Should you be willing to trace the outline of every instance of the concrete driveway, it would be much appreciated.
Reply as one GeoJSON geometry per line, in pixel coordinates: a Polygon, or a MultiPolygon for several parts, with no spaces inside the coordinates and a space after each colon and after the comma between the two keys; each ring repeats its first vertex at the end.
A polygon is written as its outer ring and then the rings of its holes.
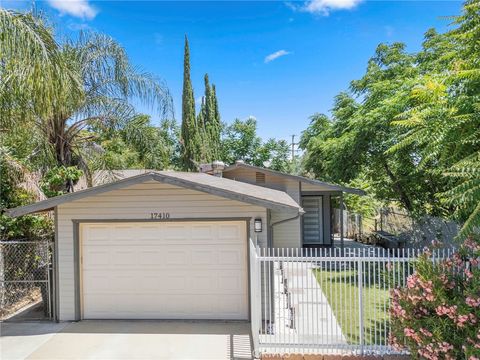
{"type": "Polygon", "coordinates": [[[90,320],[73,323],[1,323],[0,356],[1,360],[36,359],[61,360],[112,359],[252,359],[250,324],[238,322],[135,321],[111,320],[94,321],[90,320]]]}

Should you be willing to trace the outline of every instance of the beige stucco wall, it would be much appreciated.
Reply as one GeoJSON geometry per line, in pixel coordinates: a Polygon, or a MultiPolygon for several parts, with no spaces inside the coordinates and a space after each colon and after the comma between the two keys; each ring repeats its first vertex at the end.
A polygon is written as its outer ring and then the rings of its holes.
{"type": "MultiPolygon", "coordinates": [[[[244,203],[180,187],[159,183],[154,180],[143,183],[78,200],[58,206],[56,211],[58,248],[58,308],[59,320],[75,320],[74,247],[74,225],[72,220],[93,219],[123,219],[127,220],[142,219],[149,219],[152,212],[168,212],[171,219],[194,218],[238,218],[242,217],[261,218],[265,225],[267,212],[265,208],[244,203]]],[[[260,246],[266,246],[267,240],[267,231],[258,234],[258,242],[260,246]]],[[[253,220],[250,225],[250,233],[253,238],[253,220]]]]}

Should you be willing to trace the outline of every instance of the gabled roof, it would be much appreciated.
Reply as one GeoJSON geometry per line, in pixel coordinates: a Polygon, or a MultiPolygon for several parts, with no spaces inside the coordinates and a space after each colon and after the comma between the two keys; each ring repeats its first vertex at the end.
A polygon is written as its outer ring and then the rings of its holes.
{"type": "Polygon", "coordinates": [[[271,209],[295,211],[303,214],[303,209],[289,195],[282,191],[275,190],[237,181],[205,174],[203,173],[163,171],[150,172],[139,175],[126,178],[114,182],[51,198],[29,205],[15,208],[7,210],[7,214],[12,217],[16,217],[31,213],[53,209],[55,206],[87,197],[92,196],[152,180],[195,190],[271,209]]]}
{"type": "Polygon", "coordinates": [[[244,162],[237,161],[236,163],[224,169],[224,172],[228,172],[234,170],[238,168],[245,168],[254,171],[272,175],[280,177],[287,178],[306,183],[314,185],[319,185],[324,187],[332,191],[337,191],[359,195],[366,195],[366,192],[360,189],[352,188],[329,183],[296,175],[293,175],[265,168],[255,166],[243,163],[244,162]]]}

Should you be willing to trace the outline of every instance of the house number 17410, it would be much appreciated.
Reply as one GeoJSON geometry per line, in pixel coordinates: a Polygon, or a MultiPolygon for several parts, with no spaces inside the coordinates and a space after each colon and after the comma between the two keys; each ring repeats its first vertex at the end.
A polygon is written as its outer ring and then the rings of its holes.
{"type": "Polygon", "coordinates": [[[170,213],[162,212],[158,213],[156,212],[152,212],[151,215],[151,219],[169,219],[170,217],[170,213]]]}

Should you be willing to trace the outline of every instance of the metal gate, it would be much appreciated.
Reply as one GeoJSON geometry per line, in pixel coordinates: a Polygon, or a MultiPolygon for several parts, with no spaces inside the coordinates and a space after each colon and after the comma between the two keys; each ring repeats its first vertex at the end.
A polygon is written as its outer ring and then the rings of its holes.
{"type": "Polygon", "coordinates": [[[53,243],[48,241],[0,241],[0,320],[22,321],[29,320],[52,319],[54,313],[52,268],[53,264],[53,243]]]}

